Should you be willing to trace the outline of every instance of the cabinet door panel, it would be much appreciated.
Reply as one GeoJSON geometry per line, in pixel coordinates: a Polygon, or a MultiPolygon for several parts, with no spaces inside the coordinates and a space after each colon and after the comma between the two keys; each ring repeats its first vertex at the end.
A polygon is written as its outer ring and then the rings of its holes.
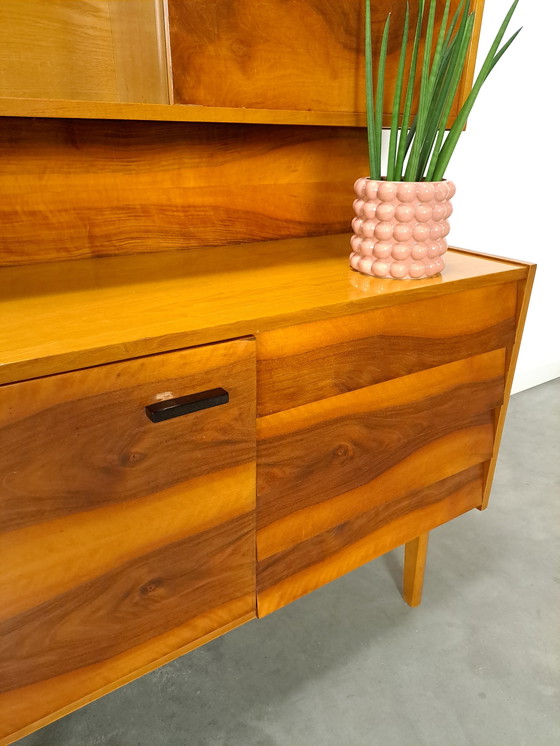
{"type": "Polygon", "coordinates": [[[504,388],[505,350],[501,349],[269,416],[258,420],[257,537],[259,612],[261,616],[386,551],[482,502],[483,465],[493,454],[495,408],[501,404],[504,388]]]}
{"type": "Polygon", "coordinates": [[[4,477],[0,491],[0,552],[5,570],[0,595],[0,735],[18,737],[254,616],[255,386],[254,340],[242,340],[134,360],[0,387],[0,470],[4,477]],[[219,387],[229,392],[229,403],[155,423],[147,417],[146,405],[219,387]]]}
{"type": "MultiPolygon", "coordinates": [[[[171,53],[176,103],[248,108],[354,112],[365,110],[364,76],[364,0],[289,0],[169,0],[171,53]]],[[[378,53],[386,17],[390,11],[392,21],[388,48],[387,79],[395,82],[406,4],[403,0],[376,0],[372,5],[372,32],[374,53],[378,53]]],[[[393,85],[387,84],[383,111],[390,111],[393,85]]],[[[411,23],[415,23],[419,2],[411,0],[411,23]]],[[[482,13],[482,1],[473,2],[479,21],[482,13]]],[[[438,29],[444,5],[439,3],[436,24],[438,29]]],[[[473,73],[470,67],[462,82],[467,83],[473,73]]],[[[476,49],[475,42],[470,52],[474,64],[476,49]]],[[[458,0],[451,0],[452,12],[458,7],[458,0]]],[[[452,111],[453,117],[458,111],[456,101],[452,111]]]]}
{"type": "Polygon", "coordinates": [[[388,307],[364,313],[275,330],[259,335],[257,352],[258,380],[258,410],[260,415],[266,415],[371,385],[495,349],[512,346],[516,327],[517,283],[505,283],[388,307]]]}

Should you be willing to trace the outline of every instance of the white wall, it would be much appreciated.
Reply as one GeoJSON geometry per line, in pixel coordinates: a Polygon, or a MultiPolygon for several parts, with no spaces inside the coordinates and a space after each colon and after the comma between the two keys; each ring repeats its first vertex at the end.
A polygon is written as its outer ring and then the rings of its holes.
{"type": "MultiPolygon", "coordinates": [[[[521,0],[510,24],[512,32],[523,25],[523,30],[497,65],[482,90],[445,175],[457,184],[451,227],[450,243],[457,246],[536,262],[538,267],[513,388],[514,393],[560,376],[560,133],[558,78],[560,55],[560,3],[549,1],[521,0]]],[[[478,57],[480,65],[512,0],[486,0],[478,57]]]]}

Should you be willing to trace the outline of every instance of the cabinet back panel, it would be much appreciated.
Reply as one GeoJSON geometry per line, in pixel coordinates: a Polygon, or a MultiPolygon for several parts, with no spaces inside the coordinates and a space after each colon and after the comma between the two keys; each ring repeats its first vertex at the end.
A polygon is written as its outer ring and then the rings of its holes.
{"type": "Polygon", "coordinates": [[[362,129],[322,127],[65,120],[7,118],[0,120],[0,190],[3,195],[0,213],[3,230],[0,239],[0,265],[222,245],[260,240],[334,233],[347,230],[352,219],[353,181],[368,171],[366,134],[362,129]]]}

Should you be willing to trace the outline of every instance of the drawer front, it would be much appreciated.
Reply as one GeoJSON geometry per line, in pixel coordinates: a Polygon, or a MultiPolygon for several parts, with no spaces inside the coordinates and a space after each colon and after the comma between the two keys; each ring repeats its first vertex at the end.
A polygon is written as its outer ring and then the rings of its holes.
{"type": "Polygon", "coordinates": [[[259,616],[264,615],[352,569],[481,503],[484,463],[492,457],[495,427],[495,408],[501,404],[504,390],[505,350],[501,349],[258,419],[257,428],[257,580],[259,616]]]}
{"type": "Polygon", "coordinates": [[[374,311],[272,331],[258,336],[257,353],[258,381],[258,414],[265,415],[309,403],[488,351],[511,346],[514,338],[517,295],[516,283],[506,283],[379,309],[374,311]]]}
{"type": "Polygon", "coordinates": [[[255,481],[255,341],[241,340],[144,358],[0,387],[0,511],[3,578],[0,602],[0,706],[3,735],[22,734],[95,697],[255,615],[254,559],[255,481]],[[229,402],[155,423],[147,416],[147,406],[217,388],[228,391],[229,402]]]}

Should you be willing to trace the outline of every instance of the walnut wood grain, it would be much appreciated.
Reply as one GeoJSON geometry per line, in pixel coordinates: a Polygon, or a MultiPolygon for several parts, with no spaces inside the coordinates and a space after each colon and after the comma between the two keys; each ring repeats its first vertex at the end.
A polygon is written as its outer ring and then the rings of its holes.
{"type": "Polygon", "coordinates": [[[242,613],[247,601],[244,597],[212,611],[211,615],[204,615],[183,625],[160,637],[120,655],[113,661],[111,673],[112,678],[108,678],[102,666],[92,666],[56,678],[57,700],[54,704],[45,696],[44,687],[41,683],[3,694],[7,724],[14,723],[7,740],[0,743],[10,743],[24,737],[102,696],[167,663],[229,632],[254,618],[254,612],[247,614],[242,613]],[[27,710],[35,712],[37,718],[34,722],[20,727],[19,711],[22,697],[25,697],[27,710]],[[150,661],[130,671],[130,661],[134,662],[150,646],[150,661]],[[76,687],[80,687],[89,692],[76,700],[76,687]],[[67,705],[59,705],[65,698],[60,696],[63,691],[66,695],[67,705]]]}
{"type": "Polygon", "coordinates": [[[250,571],[254,554],[253,514],[247,513],[217,526],[143,555],[26,611],[0,623],[0,699],[2,693],[108,660],[120,653],[158,636],[190,619],[209,612],[215,607],[245,596],[250,592],[252,580],[250,571]]]}
{"type": "Polygon", "coordinates": [[[434,483],[481,463],[488,463],[493,451],[494,423],[490,422],[463,429],[443,437],[420,448],[370,481],[355,488],[324,500],[317,500],[305,508],[300,508],[265,526],[258,527],[258,560],[265,559],[318,534],[332,529],[358,516],[375,506],[380,505],[390,497],[395,499],[430,486],[434,483]]]}
{"type": "Polygon", "coordinates": [[[516,325],[516,282],[476,289],[362,314],[277,330],[259,335],[257,351],[258,364],[258,413],[265,415],[370,385],[494,349],[512,346],[516,325]]]}
{"type": "Polygon", "coordinates": [[[99,101],[133,101],[169,104],[165,35],[163,31],[163,0],[86,0],[3,0],[0,4],[0,96],[5,97],[99,101]]]}
{"type": "Polygon", "coordinates": [[[254,460],[254,447],[252,413],[254,409],[254,378],[253,361],[246,351],[254,349],[254,342],[246,341],[161,355],[158,359],[145,358],[12,385],[0,388],[0,472],[4,474],[0,507],[2,519],[0,533],[76,512],[139,498],[175,487],[185,480],[212,473],[218,465],[224,469],[254,460]],[[231,396],[228,404],[156,424],[148,419],[144,408],[164,397],[173,398],[224,386],[231,396]]]}
{"type": "Polygon", "coordinates": [[[472,253],[448,251],[443,276],[417,281],[380,280],[353,272],[347,264],[349,234],[265,242],[228,247],[59,262],[0,268],[0,297],[2,301],[2,323],[0,327],[0,383],[6,383],[139,356],[264,332],[315,321],[345,317],[343,323],[351,322],[352,315],[471,289],[526,279],[529,267],[518,263],[491,260],[472,253]]]}
{"type": "Polygon", "coordinates": [[[258,422],[257,437],[258,478],[257,483],[259,501],[257,524],[259,529],[293,512],[364,485],[426,445],[460,430],[493,423],[493,409],[501,403],[504,389],[505,350],[496,351],[431,369],[262,418],[258,422]]]}
{"type": "Polygon", "coordinates": [[[391,507],[394,519],[388,523],[383,521],[384,509],[374,509],[324,535],[316,536],[258,564],[258,616],[262,617],[375,558],[411,540],[421,532],[426,532],[476,507],[480,503],[483,481],[483,465],[481,464],[412,495],[391,507]]]}
{"type": "Polygon", "coordinates": [[[0,439],[4,479],[0,491],[0,552],[6,573],[0,593],[0,738],[21,735],[171,658],[221,630],[225,630],[255,615],[255,343],[250,339],[208,346],[2,387],[0,439]],[[150,402],[219,385],[229,390],[230,403],[160,423],[150,422],[143,408],[150,402]]]}
{"type": "Polygon", "coordinates": [[[0,189],[3,195],[0,212],[3,229],[0,238],[0,265],[224,245],[293,236],[320,235],[346,230],[352,218],[352,186],[357,174],[368,172],[365,131],[356,129],[213,124],[105,122],[50,120],[23,120],[0,118],[0,189]]]}
{"type": "Polygon", "coordinates": [[[324,559],[363,539],[374,532],[419,510],[439,502],[476,479],[480,479],[482,471],[481,466],[477,465],[465,471],[417,491],[394,500],[389,499],[383,503],[326,532],[318,534],[286,550],[258,563],[258,591],[262,592],[288,577],[296,574],[320,562],[324,559]]]}
{"type": "MultiPolygon", "coordinates": [[[[280,584],[280,596],[271,591],[259,605],[259,614],[267,613],[300,595],[299,574],[309,575],[303,593],[316,587],[322,574],[323,562],[329,563],[329,579],[336,577],[334,556],[359,544],[370,534],[459,491],[468,488],[470,507],[481,505],[484,464],[491,456],[494,432],[494,409],[503,399],[506,350],[500,349],[258,419],[257,472],[257,566],[259,595],[280,584]],[[288,580],[294,576],[293,588],[288,580]]],[[[428,521],[414,533],[411,523],[405,542],[434,527],[428,521]]],[[[435,510],[434,525],[442,521],[435,510]]],[[[349,569],[343,563],[339,574],[349,569]]]]}
{"type": "MultiPolygon", "coordinates": [[[[268,0],[233,2],[229,0],[169,0],[171,50],[176,103],[232,107],[352,112],[365,110],[364,77],[364,3],[360,0],[299,0],[287,3],[268,0]]],[[[392,12],[392,25],[389,40],[384,111],[390,112],[393,84],[396,75],[406,3],[401,0],[379,0],[372,4],[372,31],[374,54],[378,52],[386,15],[392,12]]],[[[470,66],[463,79],[460,100],[465,98],[465,88],[473,78],[470,66]]],[[[416,17],[419,2],[413,1],[411,5],[412,24],[416,17]]],[[[472,4],[479,18],[482,13],[482,1],[472,4]]],[[[474,60],[478,37],[477,33],[469,54],[474,60]]],[[[443,5],[438,4],[438,28],[443,5]]],[[[459,2],[453,0],[450,7],[454,10],[459,2]]],[[[457,114],[457,100],[452,113],[457,114]]]]}

